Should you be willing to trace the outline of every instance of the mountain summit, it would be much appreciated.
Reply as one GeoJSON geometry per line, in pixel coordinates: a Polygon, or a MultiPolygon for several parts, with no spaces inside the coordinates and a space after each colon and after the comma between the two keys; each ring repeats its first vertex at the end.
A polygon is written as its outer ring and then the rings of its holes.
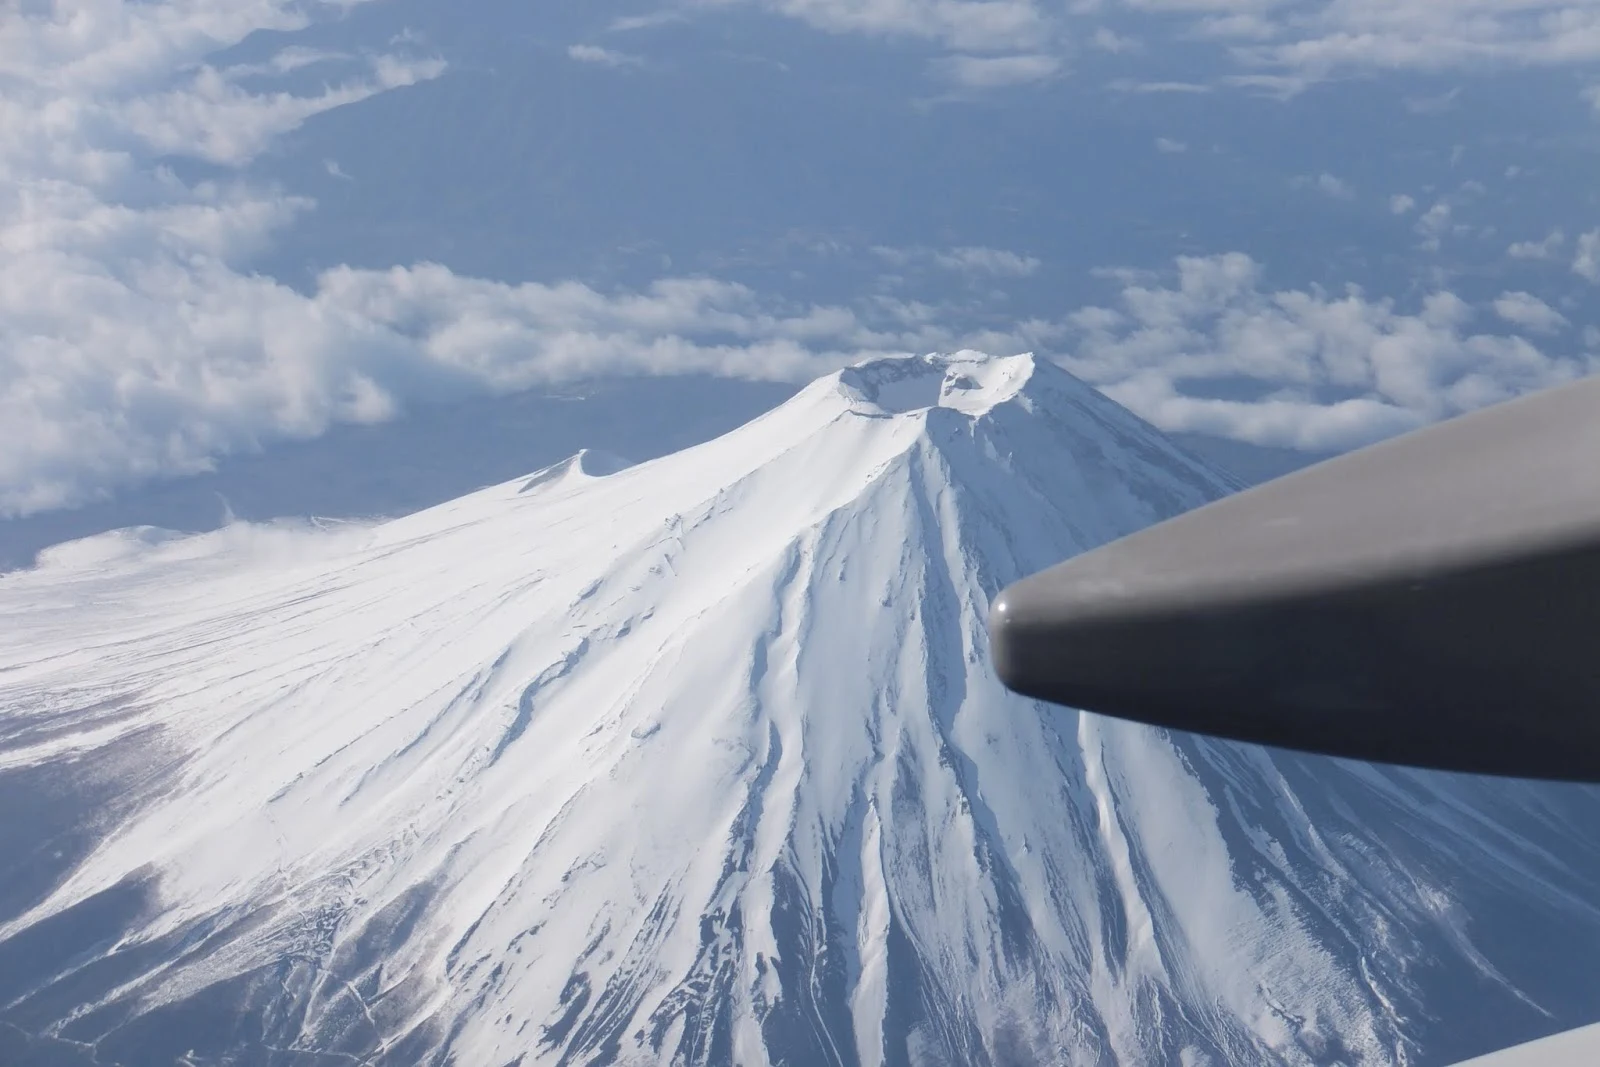
{"type": "Polygon", "coordinates": [[[1094,390],[1043,360],[960,355],[872,360],[818,380],[783,406],[708,444],[634,466],[593,453],[383,525],[237,526],[187,539],[124,531],[57,548],[0,587],[0,789],[45,798],[37,824],[4,831],[21,864],[0,880],[0,1049],[22,1062],[211,1065],[412,1064],[1005,1065],[1432,1063],[1585,1020],[1578,982],[1600,940],[1597,849],[1571,831],[1600,817],[1596,792],[1370,768],[1195,739],[1037,704],[1004,692],[990,670],[984,625],[990,597],[1014,578],[1232,491],[1236,486],[1094,390]]]}

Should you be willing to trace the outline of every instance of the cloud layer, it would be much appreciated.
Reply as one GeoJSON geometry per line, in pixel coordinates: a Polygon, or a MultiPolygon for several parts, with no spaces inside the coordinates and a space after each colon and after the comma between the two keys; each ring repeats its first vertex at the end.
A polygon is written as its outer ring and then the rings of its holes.
{"type": "Polygon", "coordinates": [[[1047,43],[1058,34],[1054,18],[1038,0],[759,0],[767,8],[827,31],[861,33],[887,37],[902,36],[930,40],[957,51],[980,52],[1028,51],[1047,43]]]}
{"type": "MultiPolygon", "coordinates": [[[[1565,382],[1594,369],[1591,359],[1547,354],[1525,337],[1474,328],[1477,312],[1452,292],[1434,291],[1411,313],[1352,288],[1341,294],[1302,290],[1274,291],[1264,286],[1261,265],[1238,253],[1178,260],[1176,281],[1164,285],[1140,274],[1126,273],[1116,305],[1082,309],[1068,318],[1063,364],[1164,429],[1212,433],[1256,443],[1319,450],[1349,448],[1525,392],[1565,382]],[[1253,384],[1248,397],[1226,395],[1242,379],[1253,384]]],[[[1528,293],[1507,293],[1494,303],[1498,314],[1513,325],[1547,333],[1564,327],[1564,317],[1528,293]]]]}
{"type": "Polygon", "coordinates": [[[1600,4],[1593,0],[1456,0],[1447,4],[1429,0],[1299,0],[1140,0],[1134,5],[1211,9],[1200,24],[1218,36],[1235,42],[1236,55],[1247,62],[1283,68],[1314,78],[1349,69],[1443,70],[1493,66],[1556,66],[1588,64],[1600,57],[1600,4]]]}
{"type": "Polygon", "coordinates": [[[514,286],[458,276],[429,263],[386,271],[329,270],[308,295],[234,266],[313,205],[310,200],[237,180],[184,183],[159,161],[175,155],[236,168],[312,115],[441,74],[444,64],[429,56],[381,54],[362,59],[290,48],[261,63],[219,69],[205,60],[259,28],[294,30],[306,21],[297,4],[198,0],[178,6],[96,1],[0,20],[0,64],[13,85],[0,103],[0,428],[0,514],[12,515],[78,503],[133,480],[205,469],[219,455],[322,432],[333,422],[385,420],[426,399],[607,373],[702,371],[756,377],[805,378],[885,345],[896,351],[931,328],[907,315],[891,335],[868,330],[847,308],[788,308],[732,283],[666,279],[640,292],[603,293],[576,283],[514,286]],[[272,86],[273,79],[315,62],[344,77],[314,95],[298,96],[272,86]]]}
{"type": "MultiPolygon", "coordinates": [[[[941,73],[973,86],[1009,84],[1051,76],[1059,69],[1059,57],[1079,46],[1117,53],[1138,52],[1141,42],[1114,31],[1102,21],[1112,17],[1120,27],[1141,14],[1156,25],[1176,23],[1185,37],[1214,40],[1246,74],[1227,80],[1277,93],[1292,93],[1314,81],[1351,71],[1374,70],[1440,71],[1479,68],[1582,66],[1600,60],[1600,0],[1137,0],[1079,0],[1062,6],[1043,0],[744,0],[828,32],[920,39],[955,53],[970,53],[939,65],[941,73]]],[[[713,8],[738,4],[741,0],[690,0],[689,7],[713,8]]]]}
{"type": "MultiPolygon", "coordinates": [[[[801,306],[722,279],[667,278],[635,291],[603,291],[576,282],[506,285],[424,263],[384,270],[328,269],[305,294],[237,266],[315,204],[302,197],[235,178],[185,182],[162,163],[175,155],[235,169],[312,115],[443,74],[439,59],[410,51],[354,56],[289,47],[261,62],[222,67],[209,60],[256,29],[295,30],[316,10],[285,0],[198,0],[166,5],[88,0],[0,21],[0,254],[0,516],[75,504],[141,479],[203,469],[221,455],[321,433],[333,422],[386,420],[430,399],[622,372],[705,372],[798,381],[869,354],[966,348],[1047,352],[1161,426],[1316,449],[1351,445],[1578,374],[1588,357],[1555,358],[1515,332],[1527,329],[1556,344],[1590,335],[1528,293],[1507,293],[1479,314],[1507,332],[1473,328],[1474,310],[1448,292],[1436,292],[1408,313],[1357,292],[1270,291],[1256,262],[1240,254],[1179,260],[1170,278],[1123,273],[1111,305],[984,330],[949,325],[966,317],[922,302],[875,297],[850,306],[801,306]],[[277,84],[285,74],[314,65],[327,70],[321,91],[297,96],[277,84]],[[1256,383],[1249,396],[1217,386],[1234,378],[1256,383]]],[[[1033,32],[1020,4],[914,4],[924,33],[965,49],[986,41],[1013,47],[1033,32]]],[[[1009,250],[978,246],[873,250],[890,264],[959,274],[985,284],[1039,274],[1041,260],[1009,250]]],[[[859,9],[795,3],[790,13],[857,29],[900,17],[900,4],[859,9]]],[[[1600,229],[1573,242],[1571,270],[1600,282],[1600,229]]]]}

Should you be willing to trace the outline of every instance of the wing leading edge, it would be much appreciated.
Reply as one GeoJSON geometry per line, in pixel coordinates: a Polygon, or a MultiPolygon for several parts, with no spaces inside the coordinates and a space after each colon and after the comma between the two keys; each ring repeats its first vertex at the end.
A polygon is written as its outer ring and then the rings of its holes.
{"type": "Polygon", "coordinates": [[[990,616],[992,654],[1003,682],[1023,694],[1096,712],[1242,740],[1364,759],[1481,773],[1600,782],[1600,379],[1589,379],[1476,412],[1334,459],[1142,531],[1016,583],[997,597],[990,616]]]}

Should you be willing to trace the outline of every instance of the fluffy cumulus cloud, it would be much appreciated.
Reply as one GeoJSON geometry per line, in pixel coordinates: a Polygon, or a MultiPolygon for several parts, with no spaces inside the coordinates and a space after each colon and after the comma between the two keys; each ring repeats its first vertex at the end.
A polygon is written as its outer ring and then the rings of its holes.
{"type": "Polygon", "coordinates": [[[1600,229],[1595,229],[1580,235],[1576,243],[1575,257],[1571,266],[1573,272],[1593,283],[1600,284],[1600,229]]]}
{"type": "Polygon", "coordinates": [[[440,61],[425,54],[391,53],[361,58],[289,48],[263,63],[221,69],[207,59],[258,29],[295,30],[318,10],[291,0],[196,0],[170,5],[97,1],[24,9],[0,22],[0,243],[0,476],[0,515],[72,504],[138,478],[202,469],[220,454],[323,431],[331,422],[385,419],[420,398],[474,390],[502,390],[608,370],[707,371],[765,377],[804,377],[862,353],[919,342],[926,325],[900,325],[892,336],[868,330],[846,309],[780,307],[738,286],[708,281],[664,281],[641,292],[601,293],[578,284],[509,286],[461,277],[429,264],[388,271],[331,270],[308,295],[234,267],[287,223],[315,208],[309,200],[237,179],[184,182],[160,161],[175,156],[235,167],[314,114],[443,73],[440,61]],[[314,62],[330,66],[324,89],[307,96],[279,90],[273,79],[314,62]]]}
{"type": "MultiPolygon", "coordinates": [[[[73,504],[144,478],[204,469],[221,455],[321,433],[334,422],[387,420],[426,400],[622,372],[689,372],[799,381],[871,353],[968,349],[1048,352],[1161,425],[1314,448],[1352,444],[1577,373],[1520,337],[1471,330],[1469,308],[1444,292],[1409,313],[1356,293],[1268,292],[1257,265],[1243,256],[1182,260],[1171,284],[1127,274],[1115,305],[996,329],[951,330],[937,306],[880,297],[852,307],[796,305],[723,280],[667,278],[634,291],[604,291],[575,282],[509,284],[460,276],[439,265],[328,269],[303,293],[237,266],[281,227],[317,209],[311,200],[244,180],[236,169],[311,115],[446,73],[415,43],[360,57],[289,47],[260,63],[220,67],[210,59],[257,29],[294,31],[320,10],[299,0],[188,0],[180,5],[87,0],[72,5],[24,6],[0,26],[0,348],[0,515],[73,504]],[[279,87],[284,74],[313,65],[327,69],[320,91],[300,96],[279,87]],[[209,161],[224,178],[184,179],[162,163],[174,156],[209,161]],[[1208,383],[1241,375],[1265,384],[1266,395],[1224,398],[1208,383]]],[[[988,280],[1034,274],[1042,264],[1022,253],[978,246],[874,251],[891,264],[988,280]]],[[[1014,47],[1030,23],[1008,4],[929,4],[928,33],[970,48],[979,38],[1014,47]]],[[[1535,331],[1560,324],[1512,293],[1501,317],[1535,331]]],[[[1600,230],[1579,240],[1572,270],[1600,282],[1600,230]]],[[[851,20],[821,1],[790,6],[822,22],[851,20]]]]}
{"type": "Polygon", "coordinates": [[[1540,333],[1556,333],[1569,323],[1562,314],[1538,297],[1523,291],[1502,293],[1493,303],[1493,309],[1498,316],[1507,322],[1540,333]]]}
{"type": "Polygon", "coordinates": [[[1442,199],[1437,201],[1419,216],[1413,228],[1415,233],[1421,238],[1419,247],[1428,251],[1439,251],[1446,237],[1467,231],[1467,227],[1454,220],[1454,205],[1448,200],[1442,199]]]}
{"type": "Polygon", "coordinates": [[[1565,234],[1560,228],[1553,230],[1542,239],[1537,241],[1525,241],[1515,242],[1508,247],[1507,254],[1514,259],[1537,260],[1548,260],[1556,258],[1565,243],[1565,234]]]}
{"type": "Polygon", "coordinates": [[[1354,191],[1349,183],[1327,172],[1314,176],[1300,176],[1292,180],[1292,184],[1298,188],[1313,189],[1327,196],[1337,199],[1350,199],[1354,197],[1354,191]]]}
{"type": "MultiPolygon", "coordinates": [[[[1213,433],[1257,443],[1317,450],[1352,447],[1524,392],[1568,381],[1592,369],[1589,358],[1545,352],[1520,335],[1474,329],[1475,310],[1450,292],[1434,292],[1409,312],[1353,288],[1338,294],[1314,290],[1274,291],[1264,286],[1261,265],[1238,253],[1178,260],[1175,278],[1168,282],[1125,271],[1115,305],[1081,309],[1067,319],[1063,364],[1164,429],[1213,433]],[[1252,396],[1228,395],[1240,379],[1253,383],[1252,396]]],[[[1528,293],[1503,295],[1496,310],[1519,325],[1549,330],[1565,320],[1528,293]]]]}

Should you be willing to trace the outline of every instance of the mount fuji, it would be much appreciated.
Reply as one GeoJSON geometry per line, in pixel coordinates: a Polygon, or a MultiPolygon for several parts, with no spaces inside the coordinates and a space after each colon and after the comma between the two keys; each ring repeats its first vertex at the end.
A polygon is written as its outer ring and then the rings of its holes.
{"type": "Polygon", "coordinates": [[[0,902],[0,1063],[298,1067],[342,1063],[484,1067],[626,1064],[960,1067],[1045,1065],[1438,1064],[1600,1017],[1600,792],[1372,767],[1192,738],[1034,703],[1004,691],[988,665],[988,600],[1012,579],[1235,490],[1238,486],[1091,388],[1043,360],[960,355],[871,360],[820,379],[768,414],[703,445],[636,465],[594,452],[390,522],[242,524],[195,536],[132,528],[56,546],[0,584],[0,812],[0,902]]]}

